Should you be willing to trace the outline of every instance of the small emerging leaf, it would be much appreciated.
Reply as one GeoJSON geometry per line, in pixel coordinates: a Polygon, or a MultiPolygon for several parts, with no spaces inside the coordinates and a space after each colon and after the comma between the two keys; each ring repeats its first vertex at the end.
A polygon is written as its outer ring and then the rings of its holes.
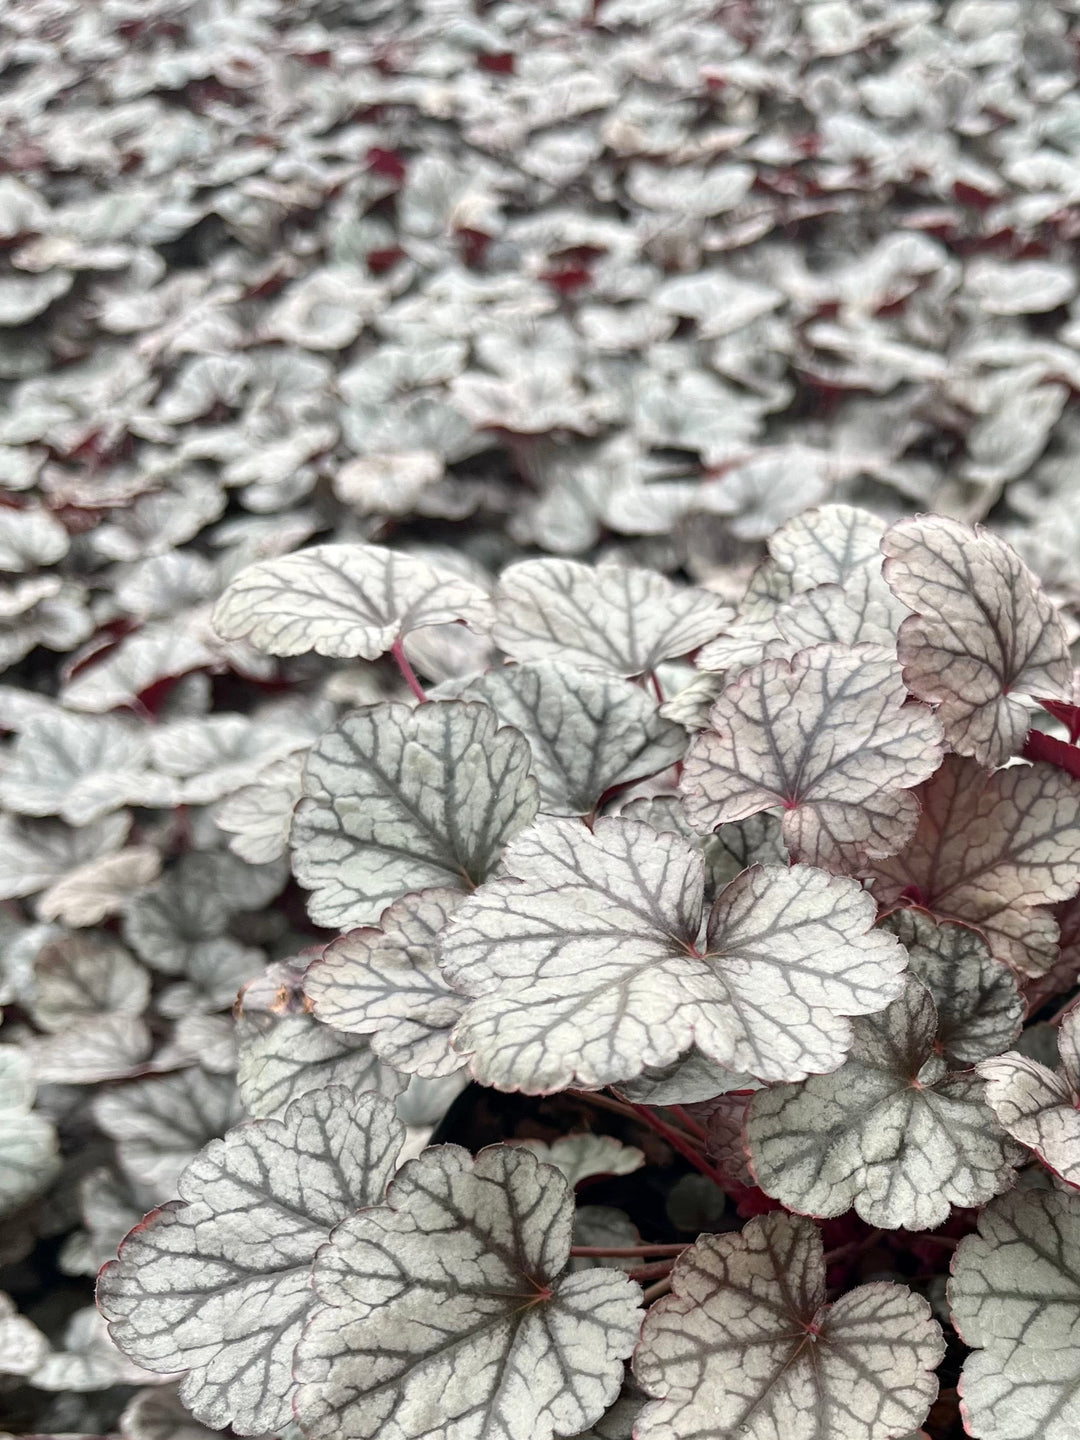
{"type": "Polygon", "coordinates": [[[1080,1011],[1072,1010],[1062,1019],[1057,1035],[1060,1060],[1060,1074],[1017,1050],[984,1061],[977,1068],[986,1083],[986,1097],[1000,1124],[1013,1138],[1034,1151],[1038,1158],[1068,1184],[1080,1188],[1080,1011]]]}

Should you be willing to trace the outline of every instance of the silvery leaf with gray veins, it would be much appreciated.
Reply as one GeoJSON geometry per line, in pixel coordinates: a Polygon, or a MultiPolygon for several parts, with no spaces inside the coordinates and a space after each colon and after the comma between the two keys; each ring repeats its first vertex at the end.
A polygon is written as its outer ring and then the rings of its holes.
{"type": "Polygon", "coordinates": [[[905,703],[908,696],[896,660],[882,647],[826,645],[802,651],[791,661],[771,660],[746,672],[723,692],[710,711],[709,728],[691,744],[679,785],[691,824],[702,831],[775,807],[783,807],[782,834],[793,859],[841,872],[854,869],[869,856],[894,855],[913,836],[920,812],[911,788],[930,778],[939,765],[942,752],[940,724],[927,709],[905,703]]]}
{"type": "Polygon", "coordinates": [[[116,1143],[116,1156],[121,1169],[132,1184],[160,1201],[176,1193],[177,1180],[194,1155],[208,1142],[245,1117],[233,1076],[212,1073],[194,1067],[141,1079],[101,1092],[93,1101],[93,1115],[101,1130],[116,1143]]]}
{"type": "Polygon", "coordinates": [[[1057,1030],[1058,1067],[1054,1070],[1016,1049],[985,1060],[976,1068],[986,1083],[987,1102],[1008,1134],[1030,1150],[1066,1184],[1080,1188],[1080,1012],[1071,1009],[1063,1018],[1057,1030]]]}
{"type": "Polygon", "coordinates": [[[709,591],[678,587],[655,571],[609,564],[595,567],[561,558],[521,561],[502,572],[495,600],[496,619],[492,634],[498,647],[518,661],[558,660],[583,670],[597,670],[625,676],[643,675],[667,659],[688,654],[716,635],[731,618],[731,609],[709,591]]]}
{"type": "Polygon", "coordinates": [[[913,907],[894,911],[880,923],[900,940],[909,954],[910,970],[928,987],[938,1011],[937,1042],[946,1057],[965,1066],[1001,1053],[1018,1038],[1026,1008],[1014,973],[1007,965],[994,958],[985,939],[974,927],[936,919],[927,912],[913,907]]]}
{"type": "Polygon", "coordinates": [[[883,575],[896,597],[914,612],[900,627],[899,652],[906,683],[915,696],[934,704],[951,748],[987,767],[999,766],[1020,749],[1029,727],[1030,710],[1021,697],[1070,700],[1072,671],[1066,631],[1054,605],[1011,546],[997,536],[939,515],[904,520],[891,527],[881,545],[887,558],[883,575]]]}
{"type": "Polygon", "coordinates": [[[311,893],[308,910],[315,923],[339,929],[376,922],[386,906],[407,892],[432,887],[474,888],[491,874],[508,839],[535,816],[538,800],[537,784],[530,774],[531,754],[525,738],[509,727],[500,728],[494,711],[478,702],[438,701],[415,707],[386,703],[358,708],[321,737],[309,753],[304,780],[304,797],[296,807],[291,836],[294,874],[311,893]]]}
{"type": "Polygon", "coordinates": [[[813,1222],[778,1212],[751,1219],[740,1233],[705,1235],[679,1257],[672,1274],[672,1291],[648,1311],[633,1364],[634,1376],[651,1400],[633,1427],[638,1440],[709,1435],[711,1440],[802,1440],[894,1440],[921,1423],[938,1391],[935,1369],[945,1354],[943,1336],[926,1300],[899,1283],[879,1282],[862,1285],[827,1304],[822,1237],[813,1222]]]}
{"type": "Polygon", "coordinates": [[[154,1212],[122,1242],[119,1257],[102,1271],[97,1297],[115,1343],[138,1363],[160,1373],[186,1372],[179,1393],[196,1418],[217,1429],[229,1425],[242,1435],[276,1432],[291,1421],[293,1353],[316,1299],[311,1287],[311,1264],[333,1227],[358,1207],[379,1204],[404,1136],[390,1100],[334,1087],[295,1100],[281,1120],[260,1120],[235,1127],[196,1154],[178,1180],[179,1197],[154,1212]]]}
{"type": "Polygon", "coordinates": [[[797,1085],[773,1086],[755,1094],[745,1123],[751,1166],[761,1188],[792,1210],[825,1218],[842,1214],[852,1206],[867,1223],[882,1228],[931,1229],[947,1220],[952,1206],[976,1207],[1013,1184],[1022,1152],[1008,1140],[985,1101],[983,1081],[970,1071],[951,1074],[936,1048],[937,1013],[929,993],[920,981],[909,977],[904,994],[880,1014],[854,1021],[855,1040],[846,1063],[833,1074],[812,1076],[797,1085]]]}
{"type": "Polygon", "coordinates": [[[328,543],[249,566],[235,578],[214,609],[214,625],[223,639],[246,639],[259,649],[282,657],[314,652],[332,657],[374,659],[388,651],[408,633],[425,626],[463,621],[475,629],[486,630],[491,620],[490,600],[482,589],[465,578],[403,552],[372,545],[328,543]]]}
{"type": "Polygon", "coordinates": [[[980,1213],[977,1233],[964,1238],[957,1249],[947,1292],[952,1319],[964,1343],[974,1349],[965,1362],[959,1384],[967,1429],[980,1440],[1073,1440],[1080,1425],[1080,1353],[1075,1342],[1080,1320],[1080,1194],[1019,1190],[997,1198],[980,1213]]]}
{"type": "Polygon", "coordinates": [[[441,939],[440,963],[451,984],[472,1000],[455,1030],[452,1043],[468,1058],[474,1077],[497,1088],[542,1093],[575,1084],[597,1086],[633,1079],[650,1066],[669,1067],[694,1044],[711,1062],[766,1079],[794,1078],[839,1067],[851,1043],[849,1016],[879,1011],[899,993],[904,951],[892,938],[872,929],[875,907],[856,881],[805,867],[753,867],[736,878],[704,912],[704,859],[677,835],[656,833],[639,822],[602,817],[591,830],[577,821],[544,817],[510,842],[500,877],[483,885],[457,909],[441,939]]]}
{"type": "Polygon", "coordinates": [[[303,959],[275,963],[245,986],[238,997],[234,1013],[238,1055],[236,1080],[244,1106],[253,1117],[277,1117],[298,1096],[334,1085],[346,1087],[351,1093],[373,1092],[393,1099],[405,1089],[407,1077],[384,1062],[372,1047],[369,1038],[348,1034],[315,1018],[303,993],[303,959]]]}
{"type": "Polygon", "coordinates": [[[318,1020],[338,1033],[364,1037],[374,1054],[399,1071],[431,1080],[460,1071],[463,1058],[450,1046],[450,1034],[468,1002],[445,981],[436,961],[437,938],[465,897],[458,890],[434,889],[404,896],[384,911],[378,925],[351,930],[332,942],[308,968],[302,986],[318,1020]]]}
{"type": "Polygon", "coordinates": [[[311,1440],[345,1434],[370,1440],[418,1440],[433,1433],[469,1435],[476,1440],[543,1440],[576,1434],[599,1418],[618,1393],[640,1321],[640,1290],[619,1271],[599,1267],[567,1274],[573,1214],[572,1194],[564,1177],[520,1147],[492,1146],[475,1159],[457,1146],[442,1146],[404,1165],[390,1185],[385,1204],[353,1216],[340,1225],[315,1262],[314,1283],[319,1303],[296,1351],[297,1415],[311,1440]]]}
{"type": "Polygon", "coordinates": [[[532,751],[532,772],[540,788],[540,808],[545,814],[586,815],[596,810],[602,797],[613,788],[657,773],[681,759],[687,742],[683,728],[660,717],[654,697],[620,676],[586,671],[555,661],[538,661],[496,669],[468,685],[464,697],[484,701],[491,706],[501,721],[524,733],[532,751]]]}

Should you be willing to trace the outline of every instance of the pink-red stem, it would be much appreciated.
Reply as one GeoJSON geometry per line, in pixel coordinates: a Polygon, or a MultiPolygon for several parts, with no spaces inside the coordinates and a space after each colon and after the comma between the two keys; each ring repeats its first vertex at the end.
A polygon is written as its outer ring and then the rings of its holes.
{"type": "Polygon", "coordinates": [[[391,648],[391,653],[403,678],[416,698],[421,703],[425,703],[428,698],[404,652],[402,640],[398,638],[391,648]]]}

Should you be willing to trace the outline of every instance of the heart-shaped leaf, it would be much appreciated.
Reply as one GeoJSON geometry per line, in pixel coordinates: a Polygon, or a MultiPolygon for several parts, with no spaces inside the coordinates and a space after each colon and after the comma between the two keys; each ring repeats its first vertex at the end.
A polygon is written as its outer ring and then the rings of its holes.
{"type": "Polygon", "coordinates": [[[337,1030],[370,1037],[372,1051],[398,1070],[430,1079],[448,1075],[462,1067],[462,1057],[450,1047],[450,1032],[468,1002],[448,986],[435,961],[436,939],[464,897],[457,890],[437,889],[406,896],[385,911],[378,926],[352,930],[330,944],[307,970],[303,987],[318,1019],[337,1030]]]}
{"type": "Polygon", "coordinates": [[[575,821],[544,818],[517,837],[504,856],[505,877],[485,884],[457,910],[442,938],[441,961],[451,983],[473,999],[453,1037],[481,1082],[537,1094],[577,1083],[593,1087],[633,1078],[647,1066],[669,1066],[693,1044],[719,1065],[775,1080],[836,1068],[850,1045],[849,1015],[879,1010],[898,994],[903,951],[891,938],[872,930],[873,904],[856,881],[803,867],[749,869],[719,894],[705,927],[703,858],[676,835],[661,835],[634,821],[601,818],[592,831],[575,821]]]}
{"type": "Polygon", "coordinates": [[[231,1424],[240,1435],[276,1431],[291,1420],[293,1350],[314,1300],[310,1285],[311,1263],[332,1228],[356,1207],[379,1203],[405,1134],[388,1100],[335,1087],[297,1099],[281,1120],[263,1120],[236,1127],[197,1154],[179,1179],[180,1198],[151,1213],[122,1243],[119,1258],[104,1268],[97,1298],[117,1345],[140,1364],[160,1373],[187,1371],[179,1393],[198,1419],[218,1429],[231,1424]]]}
{"type": "Polygon", "coordinates": [[[507,839],[536,815],[538,788],[530,774],[531,754],[525,738],[508,727],[500,728],[493,710],[477,702],[444,701],[411,708],[399,703],[360,707],[323,735],[308,755],[303,798],[297,806],[292,829],[293,866],[298,881],[313,891],[307,906],[316,924],[339,928],[376,922],[385,907],[408,891],[440,886],[472,889],[490,874],[507,839]]]}
{"type": "Polygon", "coordinates": [[[914,612],[901,626],[898,645],[906,683],[915,695],[934,704],[951,748],[988,766],[999,765],[1020,749],[1029,726],[1029,709],[1018,696],[1070,699],[1072,668],[1065,630],[1054,606],[1015,551],[1000,537],[939,515],[902,520],[889,529],[882,543],[885,578],[896,597],[914,612]]]}
{"type": "Polygon", "coordinates": [[[580,668],[633,677],[655,669],[661,661],[690,653],[719,632],[731,617],[730,608],[708,591],[679,588],[655,571],[613,565],[591,566],[563,559],[527,560],[511,566],[501,574],[496,600],[495,644],[518,661],[558,660],[580,668]]]}
{"type": "Polygon", "coordinates": [[[903,995],[880,1014],[853,1021],[854,1039],[849,1059],[834,1074],[813,1076],[798,1085],[773,1086],[755,1094],[745,1123],[752,1168],[761,1188],[797,1212],[826,1217],[843,1214],[851,1205],[867,1223],[883,1228],[930,1229],[946,1221],[952,1205],[972,1207],[983,1203],[1012,1183],[1020,1152],[1006,1139],[984,1099],[982,1082],[972,1073],[951,1074],[935,1047],[938,1015],[928,989],[912,977],[903,995]]]}
{"type": "Polygon", "coordinates": [[[747,672],[723,692],[710,711],[709,729],[695,740],[688,751],[680,787],[690,821],[697,829],[711,829],[773,807],[783,806],[783,838],[794,860],[842,871],[854,868],[867,857],[894,854],[913,836],[919,807],[910,790],[933,775],[941,760],[941,726],[926,709],[905,704],[906,692],[896,661],[880,647],[822,645],[801,652],[790,662],[771,660],[747,672]]]}
{"type": "Polygon", "coordinates": [[[1074,1340],[1080,1323],[1080,1195],[1022,1189],[997,1199],[980,1213],[977,1235],[968,1235],[958,1247],[947,1292],[953,1321],[965,1344],[975,1348],[964,1363],[960,1384],[966,1427],[979,1440],[1073,1440],[1080,1426],[1080,1353],[1074,1340]]]}
{"type": "Polygon", "coordinates": [[[821,1235],[811,1221],[776,1213],[750,1220],[740,1234],[705,1235],[679,1257],[672,1274],[672,1291],[649,1310],[634,1361],[634,1375],[654,1402],[645,1407],[634,1428],[638,1440],[709,1435],[710,1440],[894,1440],[920,1424],[937,1392],[936,1366],[944,1356],[944,1339],[926,1301],[900,1284],[878,1282],[858,1287],[828,1305],[821,1235]]]}
{"type": "Polygon", "coordinates": [[[1060,1073],[1015,1050],[984,1061],[977,1068],[986,1083],[986,1099],[1002,1127],[1016,1140],[1029,1148],[1066,1183],[1080,1188],[1080,1012],[1072,1010],[1062,1020],[1057,1032],[1060,1073]]]}
{"type": "Polygon", "coordinates": [[[488,702],[501,721],[513,726],[527,737],[533,754],[532,771],[540,787],[540,809],[546,813],[562,815],[589,815],[609,789],[661,771],[682,758],[687,741],[682,727],[660,717],[655,699],[638,686],[615,675],[579,670],[552,660],[496,669],[468,686],[465,697],[488,702]]]}
{"type": "Polygon", "coordinates": [[[1069,898],[1080,886],[1080,783],[1049,764],[1010,767],[989,775],[974,761],[951,756],[917,794],[922,810],[913,840],[899,855],[870,863],[874,893],[886,907],[909,900],[940,917],[973,925],[985,935],[994,956],[1027,975],[1039,976],[1057,960],[1057,925],[1044,903],[1069,898]]]}
{"type": "Polygon", "coordinates": [[[433,1149],[401,1169],[388,1190],[386,1204],[353,1216],[340,1226],[315,1263],[314,1282],[320,1302],[296,1350],[297,1416],[311,1440],[347,1435],[368,1440],[415,1440],[437,1433],[468,1435],[475,1440],[549,1440],[554,1435],[573,1435],[594,1422],[616,1397],[640,1322],[640,1290],[619,1271],[597,1267],[566,1275],[574,1204],[565,1178],[520,1147],[493,1147],[474,1158],[456,1146],[433,1149]]]}
{"type": "Polygon", "coordinates": [[[226,640],[244,639],[271,655],[290,656],[312,651],[329,657],[376,659],[414,629],[461,620],[482,630],[491,622],[490,602],[482,589],[462,576],[405,553],[371,545],[329,543],[249,566],[236,577],[217,603],[212,620],[217,631],[226,640]]]}
{"type": "Polygon", "coordinates": [[[139,1016],[145,1008],[149,997],[150,983],[148,972],[124,948],[108,937],[85,934],[62,936],[43,946],[34,957],[31,992],[26,1001],[32,1018],[39,1028],[52,1032],[62,1031],[78,1020],[105,1014],[139,1016]]]}

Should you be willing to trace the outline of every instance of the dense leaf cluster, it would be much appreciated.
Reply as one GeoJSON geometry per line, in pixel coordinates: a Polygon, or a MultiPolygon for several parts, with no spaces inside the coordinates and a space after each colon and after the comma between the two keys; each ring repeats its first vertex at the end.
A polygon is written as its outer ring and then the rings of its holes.
{"type": "Polygon", "coordinates": [[[716,6],[703,0],[504,0],[15,1],[0,18],[0,958],[0,1395],[16,1433],[196,1440],[214,1430],[315,1440],[692,1440],[909,1440],[923,1424],[935,1440],[1072,1440],[1080,1430],[1080,1025],[1080,694],[1074,672],[1080,508],[1076,488],[1076,20],[1073,4],[847,0],[716,6]]]}

